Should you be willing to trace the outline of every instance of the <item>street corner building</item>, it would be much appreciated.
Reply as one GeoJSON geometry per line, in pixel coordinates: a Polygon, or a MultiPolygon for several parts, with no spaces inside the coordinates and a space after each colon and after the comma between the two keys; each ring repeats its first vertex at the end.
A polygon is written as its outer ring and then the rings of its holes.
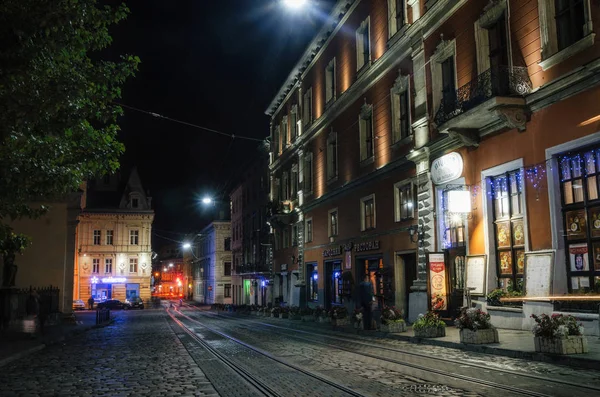
{"type": "MultiPolygon", "coordinates": [[[[285,304],[358,307],[356,287],[366,274],[373,283],[378,304],[398,306],[411,322],[426,310],[436,310],[446,317],[454,317],[459,308],[471,302],[490,311],[495,325],[525,330],[531,326],[530,314],[582,309],[586,303],[564,305],[550,296],[573,297],[600,289],[600,209],[598,177],[600,170],[600,45],[593,30],[600,24],[600,5],[595,1],[515,0],[384,0],[362,1],[339,0],[330,13],[330,19],[312,41],[265,112],[271,117],[270,193],[275,245],[273,265],[285,304]],[[491,305],[488,294],[518,296],[514,305],[491,305]]],[[[585,332],[598,333],[598,310],[586,316],[585,332]]]]}
{"type": "Polygon", "coordinates": [[[154,213],[151,207],[151,199],[145,192],[135,167],[126,179],[122,179],[120,173],[88,182],[88,187],[84,197],[85,206],[78,218],[77,233],[77,249],[75,261],[74,284],[74,299],[80,299],[86,302],[91,297],[97,302],[109,299],[125,300],[140,297],[145,301],[150,299],[151,295],[152,262],[151,231],[154,213]]]}

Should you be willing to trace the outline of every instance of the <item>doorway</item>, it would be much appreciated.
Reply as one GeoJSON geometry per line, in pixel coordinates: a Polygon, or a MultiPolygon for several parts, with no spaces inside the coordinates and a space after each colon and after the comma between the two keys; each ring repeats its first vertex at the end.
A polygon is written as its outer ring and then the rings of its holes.
{"type": "Polygon", "coordinates": [[[395,256],[394,279],[394,306],[402,311],[404,317],[408,316],[408,303],[410,288],[410,286],[416,278],[416,252],[408,252],[406,253],[397,253],[395,256]]]}
{"type": "Polygon", "coordinates": [[[325,306],[328,310],[331,306],[342,304],[343,284],[341,274],[341,259],[336,261],[325,262],[325,306]]]}

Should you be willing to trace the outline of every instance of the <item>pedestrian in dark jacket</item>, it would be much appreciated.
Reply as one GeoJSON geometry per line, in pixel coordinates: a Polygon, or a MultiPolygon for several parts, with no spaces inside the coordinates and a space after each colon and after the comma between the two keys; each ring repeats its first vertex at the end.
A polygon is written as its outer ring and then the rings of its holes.
{"type": "Polygon", "coordinates": [[[90,296],[90,297],[87,302],[88,302],[88,306],[90,310],[93,310],[94,306],[94,298],[90,296]]]}
{"type": "Polygon", "coordinates": [[[360,303],[363,309],[364,322],[363,320],[364,330],[368,330],[372,329],[372,305],[374,293],[373,292],[373,286],[368,275],[365,275],[363,281],[359,285],[359,295],[360,303]]]}

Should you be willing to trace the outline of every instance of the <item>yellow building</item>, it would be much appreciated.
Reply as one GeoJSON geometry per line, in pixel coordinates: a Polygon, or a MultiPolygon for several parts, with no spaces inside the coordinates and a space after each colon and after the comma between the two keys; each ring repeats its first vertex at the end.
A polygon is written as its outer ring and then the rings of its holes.
{"type": "Polygon", "coordinates": [[[83,299],[86,303],[91,295],[97,302],[109,299],[117,299],[122,301],[140,296],[144,301],[150,299],[152,270],[151,263],[151,228],[155,213],[151,208],[151,198],[146,195],[135,167],[126,181],[120,179],[119,175],[107,176],[101,180],[91,181],[88,185],[86,205],[79,217],[79,223],[77,227],[77,247],[74,276],[74,299],[83,299]]]}

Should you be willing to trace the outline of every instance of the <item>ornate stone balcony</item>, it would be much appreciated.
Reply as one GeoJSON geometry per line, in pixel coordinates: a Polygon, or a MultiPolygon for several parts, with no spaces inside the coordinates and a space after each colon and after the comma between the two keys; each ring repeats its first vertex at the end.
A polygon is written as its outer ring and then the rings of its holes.
{"type": "Polygon", "coordinates": [[[294,223],[297,216],[294,210],[294,202],[288,201],[281,201],[277,202],[269,202],[267,209],[267,218],[269,223],[275,228],[290,225],[294,223]]]}
{"type": "Polygon", "coordinates": [[[462,140],[466,145],[477,146],[480,136],[493,132],[505,127],[518,129],[524,132],[529,113],[526,105],[524,96],[532,91],[532,85],[525,67],[513,67],[503,66],[490,69],[479,75],[476,79],[461,87],[456,92],[456,96],[442,98],[440,105],[434,119],[436,125],[440,132],[452,135],[462,140]]]}

